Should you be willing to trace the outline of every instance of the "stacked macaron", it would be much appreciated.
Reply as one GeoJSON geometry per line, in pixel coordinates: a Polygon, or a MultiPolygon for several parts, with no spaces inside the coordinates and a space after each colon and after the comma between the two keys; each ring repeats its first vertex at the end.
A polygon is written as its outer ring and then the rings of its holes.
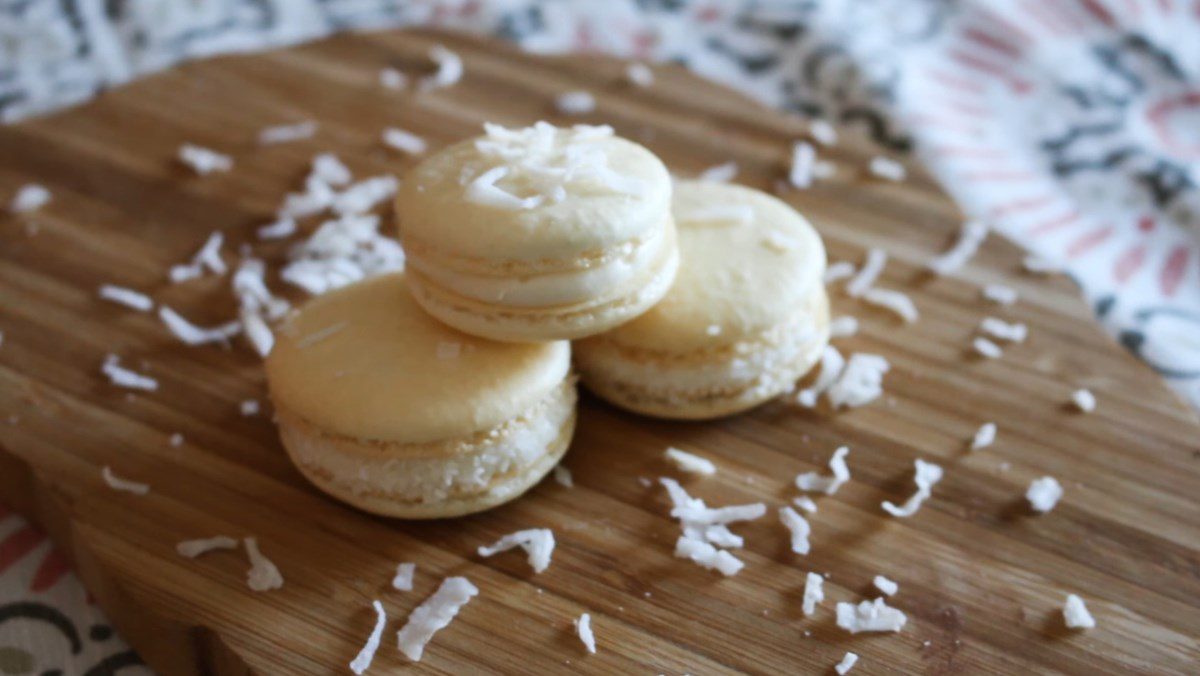
{"type": "Polygon", "coordinates": [[[672,181],[662,162],[645,148],[614,135],[609,127],[558,128],[542,122],[522,130],[486,125],[484,135],[449,147],[418,164],[406,178],[395,205],[409,269],[356,284],[314,299],[287,319],[266,367],[283,444],[300,471],[323,491],[370,512],[409,518],[449,517],[480,511],[517,497],[551,470],[568,447],[576,417],[575,377],[571,371],[571,344],[583,383],[613,404],[648,415],[687,419],[713,418],[745,410],[791,389],[816,361],[828,339],[828,302],[821,282],[825,263],[823,243],[807,221],[781,201],[745,187],[672,181]]]}

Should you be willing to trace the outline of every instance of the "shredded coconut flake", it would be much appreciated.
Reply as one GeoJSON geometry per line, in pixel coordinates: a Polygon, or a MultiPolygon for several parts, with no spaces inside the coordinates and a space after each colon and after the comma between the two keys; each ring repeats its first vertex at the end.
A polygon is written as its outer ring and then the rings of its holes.
{"type": "Polygon", "coordinates": [[[987,224],[981,221],[971,220],[963,224],[958,237],[953,246],[948,250],[928,263],[926,268],[939,275],[947,275],[959,269],[974,256],[986,238],[989,230],[987,224]]]}
{"type": "Polygon", "coordinates": [[[464,68],[461,58],[455,53],[440,45],[436,45],[429,51],[429,58],[438,66],[436,71],[433,75],[420,79],[419,88],[424,91],[450,87],[458,83],[464,74],[464,68]]]}
{"type": "Polygon", "coordinates": [[[904,613],[898,609],[886,605],[884,599],[878,598],[873,601],[864,601],[857,605],[849,603],[838,603],[836,607],[837,625],[841,628],[853,634],[864,632],[899,632],[906,623],[907,619],[904,613]]]}
{"type": "Polygon", "coordinates": [[[716,466],[709,460],[703,457],[672,447],[665,451],[664,456],[682,471],[689,473],[705,475],[712,475],[716,473],[716,466]]]}
{"type": "Polygon", "coordinates": [[[885,267],[888,258],[886,252],[879,248],[871,248],[867,252],[863,266],[858,271],[856,275],[847,282],[845,290],[848,295],[855,298],[863,296],[875,283],[885,267]]]}
{"type": "Polygon", "coordinates": [[[331,200],[330,208],[337,214],[343,216],[365,214],[378,204],[387,200],[394,196],[399,184],[395,176],[383,175],[362,180],[350,186],[331,200]]]}
{"type": "Polygon", "coordinates": [[[1002,340],[1015,343],[1023,342],[1027,336],[1027,328],[1025,324],[1021,323],[1010,323],[995,317],[986,317],[981,321],[980,330],[992,337],[1002,340]]]}
{"type": "Polygon", "coordinates": [[[859,331],[859,323],[856,317],[846,315],[834,318],[829,325],[829,330],[830,338],[833,339],[853,336],[859,331]]]}
{"type": "Polygon", "coordinates": [[[1096,399],[1093,393],[1086,389],[1078,389],[1072,393],[1072,402],[1079,412],[1089,413],[1095,410],[1096,406],[1096,399]]]}
{"type": "Polygon", "coordinates": [[[219,252],[224,242],[224,235],[219,231],[215,231],[207,238],[205,242],[193,257],[189,263],[172,266],[169,272],[169,278],[173,283],[177,283],[197,278],[203,275],[206,269],[217,275],[225,274],[227,267],[219,252]]]}
{"type": "Polygon", "coordinates": [[[405,130],[397,128],[389,128],[384,130],[382,137],[384,144],[393,149],[412,155],[418,155],[424,153],[427,149],[427,143],[423,138],[405,130]]]}
{"type": "Polygon", "coordinates": [[[376,614],[376,622],[365,644],[353,661],[349,664],[349,668],[357,675],[361,676],[370,666],[381,641],[387,618],[386,614],[382,605],[378,600],[373,600],[372,606],[376,614]]]}
{"type": "Polygon", "coordinates": [[[1074,594],[1067,595],[1063,608],[1063,615],[1066,626],[1072,629],[1090,629],[1096,626],[1095,620],[1088,610],[1083,600],[1078,596],[1074,594]]]}
{"type": "Polygon", "coordinates": [[[1025,271],[1034,274],[1041,274],[1043,275],[1054,274],[1062,271],[1061,266],[1051,260],[1034,255],[1031,255],[1024,258],[1022,262],[1022,266],[1025,271]]]}
{"type": "Polygon", "coordinates": [[[1063,489],[1056,479],[1048,475],[1040,478],[1033,480],[1029,486],[1025,496],[1031,508],[1036,512],[1043,513],[1051,511],[1056,505],[1063,495],[1063,489]]]}
{"type": "Polygon", "coordinates": [[[201,176],[216,172],[227,172],[233,168],[233,160],[230,156],[203,147],[191,144],[184,144],[178,151],[179,160],[197,174],[201,176]]]}
{"type": "Polygon", "coordinates": [[[855,665],[859,659],[858,655],[852,652],[847,652],[839,663],[835,667],[835,671],[841,676],[845,676],[855,665]]]}
{"type": "Polygon", "coordinates": [[[449,577],[443,581],[436,592],[428,598],[411,613],[405,625],[397,634],[399,648],[411,661],[420,661],[425,647],[437,631],[447,627],[463,606],[480,592],[466,577],[449,577]]]}
{"type": "Polygon", "coordinates": [[[398,91],[402,90],[407,86],[408,78],[400,71],[391,67],[386,67],[380,70],[378,77],[380,86],[387,90],[398,91]]]}
{"type": "Polygon", "coordinates": [[[906,176],[906,170],[904,166],[895,160],[881,156],[877,156],[871,159],[868,167],[871,174],[875,176],[889,181],[898,182],[904,180],[906,176]]]}
{"type": "Polygon", "coordinates": [[[416,568],[416,563],[404,562],[397,565],[396,573],[392,580],[391,584],[394,589],[401,591],[411,591],[413,588],[413,581],[416,568]]]}
{"type": "Polygon", "coordinates": [[[802,608],[804,616],[810,616],[814,614],[816,606],[824,600],[823,584],[824,578],[819,574],[812,572],[807,572],[806,579],[803,595],[802,608]]]}
{"type": "Polygon", "coordinates": [[[326,221],[304,242],[289,251],[289,262],[283,269],[280,276],[286,282],[300,287],[313,294],[320,294],[372,276],[404,269],[404,253],[398,242],[379,233],[379,218],[373,214],[344,216],[326,221]]]}
{"type": "Polygon", "coordinates": [[[811,137],[823,146],[832,146],[837,144],[838,140],[838,134],[836,128],[825,119],[814,119],[809,122],[809,132],[811,137]]]}
{"type": "Polygon", "coordinates": [[[266,145],[293,142],[310,138],[317,132],[318,126],[317,122],[310,120],[292,124],[287,124],[268,127],[263,129],[259,132],[258,139],[259,144],[266,145]]]}
{"type": "Polygon", "coordinates": [[[276,565],[262,554],[255,537],[245,537],[243,542],[251,567],[247,572],[247,584],[250,589],[257,592],[268,591],[282,587],[284,580],[276,565]]]}
{"type": "Polygon", "coordinates": [[[829,467],[832,473],[832,477],[826,477],[814,472],[802,473],[795,478],[795,485],[800,491],[822,492],[828,495],[833,495],[846,483],[850,480],[851,475],[845,460],[850,450],[846,445],[836,449],[829,462],[829,467]]]}
{"type": "Polygon", "coordinates": [[[590,113],[594,111],[596,107],[596,102],[594,96],[590,93],[586,91],[573,91],[560,94],[555,101],[556,109],[561,113],[567,115],[578,115],[590,113]]]}
{"type": "Polygon", "coordinates": [[[996,437],[997,427],[994,423],[989,422],[982,425],[976,432],[970,444],[971,450],[978,450],[992,445],[996,437]]]}
{"type": "Polygon", "coordinates": [[[40,184],[30,183],[20,187],[9,204],[9,211],[15,214],[32,212],[40,209],[50,202],[52,196],[49,190],[40,184]]]}
{"type": "Polygon", "coordinates": [[[522,548],[526,552],[529,562],[535,573],[543,572],[550,565],[551,557],[555,544],[554,536],[551,530],[542,528],[518,531],[504,536],[490,546],[482,546],[478,548],[478,556],[487,557],[518,547],[522,548]]]}
{"type": "Polygon", "coordinates": [[[145,294],[128,288],[104,283],[99,289],[99,298],[142,312],[147,312],[153,308],[153,300],[145,294]]]}
{"type": "Polygon", "coordinates": [[[984,299],[999,305],[1012,305],[1018,300],[1019,294],[1015,289],[1001,284],[988,284],[982,288],[981,293],[984,299]]]}
{"type": "Polygon", "coordinates": [[[813,170],[816,159],[816,151],[812,145],[803,141],[799,141],[793,144],[788,180],[791,186],[802,189],[810,187],[813,179],[813,170]]]}
{"type": "Polygon", "coordinates": [[[226,536],[213,536],[215,537],[184,541],[177,543],[176,550],[179,555],[188,558],[193,559],[215,550],[232,550],[238,548],[239,542],[234,538],[226,536]]]}
{"type": "Polygon", "coordinates": [[[838,261],[829,265],[824,273],[823,280],[824,284],[831,284],[837,281],[849,278],[855,275],[857,268],[854,264],[844,261],[838,261]]]}
{"type": "Polygon", "coordinates": [[[817,503],[807,496],[793,497],[793,504],[802,510],[808,513],[816,513],[818,509],[817,503]]]}
{"type": "Polygon", "coordinates": [[[742,563],[730,554],[715,547],[740,547],[744,544],[742,538],[731,532],[726,525],[733,522],[757,519],[764,515],[767,507],[761,503],[710,509],[701,499],[690,497],[677,481],[663,477],[660,481],[668,493],[673,505],[671,516],[680,520],[683,532],[676,545],[675,556],[690,559],[704,567],[718,570],[725,575],[734,575],[742,567],[742,563]]]}
{"type": "Polygon", "coordinates": [[[938,465],[918,459],[915,462],[914,482],[918,489],[902,506],[897,506],[889,501],[884,501],[881,505],[883,509],[894,517],[905,518],[912,516],[919,510],[923,502],[930,497],[933,486],[943,478],[943,469],[938,465]]]}
{"type": "Polygon", "coordinates": [[[124,479],[115,475],[109,466],[102,467],[102,478],[107,485],[114,490],[132,493],[138,495],[146,495],[150,490],[150,486],[147,484],[124,479]]]}
{"type": "Polygon", "coordinates": [[[704,568],[717,571],[726,576],[736,575],[743,567],[744,563],[728,552],[717,548],[702,540],[681,535],[676,542],[675,557],[688,559],[704,568]]]}
{"type": "Polygon", "coordinates": [[[895,314],[907,323],[914,323],[919,317],[919,313],[914,303],[909,296],[899,291],[881,288],[870,288],[862,295],[862,299],[868,303],[888,310],[895,314]]]}
{"type": "Polygon", "coordinates": [[[158,387],[158,380],[122,367],[118,356],[110,353],[102,364],[101,370],[109,379],[111,383],[119,387],[148,391],[156,391],[158,387]]]}
{"type": "Polygon", "coordinates": [[[268,356],[273,348],[274,342],[274,335],[262,316],[251,310],[243,309],[241,313],[241,325],[247,338],[257,353],[264,358],[268,356]]]}
{"type": "Polygon", "coordinates": [[[569,469],[561,465],[556,465],[553,470],[553,478],[555,482],[565,487],[570,488],[574,486],[572,473],[569,469]]]}
{"type": "Polygon", "coordinates": [[[648,66],[642,63],[632,63],[627,66],[625,73],[626,79],[632,84],[639,87],[650,87],[654,82],[654,73],[648,66]]]}
{"type": "Polygon", "coordinates": [[[792,552],[802,555],[807,555],[810,550],[809,537],[811,533],[811,527],[807,520],[790,506],[783,506],[778,512],[781,523],[787,528],[790,534],[792,552]]]}
{"type": "Polygon", "coordinates": [[[725,163],[710,167],[701,172],[697,179],[702,181],[722,183],[726,183],[731,181],[736,177],[739,168],[736,162],[730,161],[725,163]]]}
{"type": "Polygon", "coordinates": [[[333,153],[326,152],[317,154],[312,161],[309,176],[307,182],[315,183],[319,182],[329,186],[343,186],[349,184],[353,178],[352,174],[348,167],[333,153]]]}
{"type": "Polygon", "coordinates": [[[892,596],[896,594],[898,590],[898,584],[894,581],[882,575],[876,575],[873,579],[873,585],[886,596],[892,596]]]}
{"type": "Polygon", "coordinates": [[[1003,355],[1003,351],[995,342],[983,337],[977,337],[972,341],[972,346],[975,353],[983,357],[990,359],[995,359],[999,358],[1003,355]]]}
{"type": "Polygon", "coordinates": [[[159,309],[159,318],[174,335],[187,345],[193,346],[211,343],[228,343],[228,339],[240,332],[241,328],[240,322],[235,321],[214,327],[201,327],[193,324],[168,306],[163,305],[159,309]]]}
{"type": "Polygon", "coordinates": [[[575,620],[575,623],[578,635],[589,654],[596,654],[596,645],[594,635],[591,628],[590,615],[584,612],[580,617],[575,620]]]}
{"type": "Polygon", "coordinates": [[[865,405],[881,396],[883,391],[882,386],[883,377],[890,369],[890,364],[882,356],[864,353],[857,353],[852,355],[835,382],[828,388],[827,395],[830,403],[835,409],[843,406],[856,407],[865,405]]]}
{"type": "Polygon", "coordinates": [[[256,231],[257,237],[261,240],[271,240],[287,238],[294,234],[297,230],[297,225],[294,219],[289,217],[280,217],[271,223],[260,227],[256,231]]]}
{"type": "Polygon", "coordinates": [[[249,417],[258,415],[260,411],[260,401],[253,399],[246,399],[239,403],[239,410],[242,416],[249,417]]]}
{"type": "Polygon", "coordinates": [[[845,359],[837,349],[829,344],[823,348],[819,374],[811,386],[798,392],[795,399],[799,405],[810,408],[815,406],[820,395],[827,391],[838,379],[845,366],[845,359]]]}
{"type": "Polygon", "coordinates": [[[171,447],[178,447],[182,446],[185,441],[185,439],[183,435],[179,433],[173,433],[169,438],[168,442],[171,447]]]}
{"type": "Polygon", "coordinates": [[[507,175],[509,171],[508,167],[498,166],[483,173],[470,182],[465,195],[467,200],[480,204],[497,208],[510,210],[531,209],[541,204],[544,198],[540,195],[524,198],[520,198],[498,187],[496,183],[507,175]]]}

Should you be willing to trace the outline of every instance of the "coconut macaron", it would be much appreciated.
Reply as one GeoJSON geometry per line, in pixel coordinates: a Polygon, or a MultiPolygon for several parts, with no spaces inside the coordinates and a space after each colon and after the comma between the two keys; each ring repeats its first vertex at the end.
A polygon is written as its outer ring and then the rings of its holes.
{"type": "Polygon", "coordinates": [[[542,122],[518,130],[487,124],[484,135],[455,144],[425,159],[408,173],[395,201],[400,235],[407,257],[409,282],[416,300],[434,317],[469,334],[505,341],[526,342],[577,338],[600,333],[640,315],[663,297],[677,272],[678,256],[670,208],[672,185],[666,168],[656,156],[642,146],[614,135],[610,127],[582,126],[560,128],[542,122]]]}
{"type": "Polygon", "coordinates": [[[517,497],[545,476],[565,453],[575,426],[576,389],[570,370],[570,345],[564,341],[529,344],[500,343],[463,334],[430,318],[415,302],[402,273],[373,278],[312,299],[287,318],[266,363],[267,378],[282,442],[295,465],[318,489],[371,513],[406,518],[441,518],[482,511],[517,497]]]}
{"type": "Polygon", "coordinates": [[[608,332],[574,343],[575,361],[585,386],[616,405],[644,414],[675,419],[706,419],[740,412],[790,390],[819,358],[829,338],[829,303],[822,283],[826,255],[819,235],[801,215],[782,201],[759,191],[740,186],[703,182],[676,182],[673,202],[681,259],[679,273],[666,297],[647,313],[608,332]]]}

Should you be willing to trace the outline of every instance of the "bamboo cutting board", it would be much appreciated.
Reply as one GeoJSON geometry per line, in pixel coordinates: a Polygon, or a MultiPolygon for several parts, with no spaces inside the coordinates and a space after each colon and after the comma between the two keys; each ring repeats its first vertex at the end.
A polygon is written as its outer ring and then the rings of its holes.
{"type": "Polygon", "coordinates": [[[381,599],[392,618],[371,674],[404,667],[393,636],[404,618],[447,575],[467,575],[482,591],[431,644],[419,669],[439,673],[827,673],[848,649],[862,655],[855,673],[1196,673],[1200,641],[1200,425],[1154,374],[1103,335],[1068,279],[1022,276],[1018,249],[993,237],[961,275],[929,279],[920,264],[948,245],[962,217],[925,177],[889,185],[866,179],[860,169],[873,152],[851,140],[825,154],[839,163],[840,177],[786,197],[818,225],[833,259],[859,260],[867,247],[880,244],[893,255],[882,284],[911,292],[923,317],[910,327],[834,293],[835,314],[859,315],[864,329],[839,346],[886,355],[892,364],[882,401],[837,415],[775,404],[723,421],[687,425],[638,418],[584,397],[576,441],[566,460],[577,484],[569,489],[548,480],[511,506],[445,523],[404,523],[365,515],[321,496],[287,463],[268,416],[240,417],[238,402],[265,395],[261,363],[246,346],[185,348],[152,317],[100,302],[95,289],[105,281],[144,289],[198,323],[218,324],[234,314],[227,278],[168,285],[165,271],[188,257],[214,228],[227,234],[227,259],[242,241],[277,263],[286,244],[261,245],[252,237],[318,150],[336,150],[360,176],[402,171],[411,163],[378,144],[384,126],[402,126],[439,146],[475,133],[485,119],[512,125],[553,118],[553,95],[579,87],[596,92],[600,109],[578,121],[606,122],[655,151],[680,175],[732,159],[741,165],[740,182],[769,189],[779,176],[802,125],[671,67],[647,90],[623,84],[621,63],[585,58],[545,59],[479,39],[420,32],[342,37],[281,52],[191,64],[111,92],[66,113],[0,129],[0,195],[29,180],[48,184],[56,199],[37,215],[0,220],[0,416],[0,498],[39,521],[72,557],[85,583],[125,637],[161,673],[340,673],[372,629],[371,599],[381,599]],[[712,505],[767,501],[769,516],[743,527],[745,571],[728,580],[671,556],[677,531],[661,490],[638,479],[677,474],[659,459],[668,444],[716,459],[721,472],[686,484],[712,505]],[[796,494],[791,477],[824,466],[835,446],[849,444],[853,481],[819,503],[808,557],[794,556],[773,511],[796,494]],[[287,579],[282,590],[259,594],[245,588],[246,555],[224,551],[189,561],[174,554],[176,541],[214,535],[255,535],[287,579]],[[834,603],[870,598],[876,573],[900,582],[893,602],[910,617],[900,634],[851,636],[834,626],[834,603]],[[417,77],[430,69],[425,53],[439,41],[464,56],[467,76],[454,88],[425,94],[386,92],[375,79],[385,64],[417,77]],[[534,576],[519,552],[482,560],[473,551],[508,531],[552,527],[559,542],[549,571],[534,576]],[[1028,323],[1031,337],[996,361],[971,359],[968,347],[979,320],[989,313],[1028,323]],[[878,503],[907,498],[915,457],[943,464],[947,475],[913,519],[889,519],[878,503]],[[192,178],[172,161],[185,140],[229,152],[238,164],[229,174],[192,178]],[[98,368],[109,351],[162,382],[157,393],[130,394],[106,383],[98,368]],[[263,126],[311,118],[322,124],[312,141],[258,148],[253,138],[263,126]],[[1034,518],[1021,498],[1031,478],[1057,476],[1067,495],[1052,513],[1034,518]],[[1100,626],[1083,634],[1065,630],[1059,608],[1071,591],[1083,595],[1100,626]],[[799,608],[806,571],[828,572],[827,599],[810,619],[799,608]],[[1011,283],[1022,295],[1012,309],[986,306],[977,289],[986,282],[1011,283]],[[100,480],[102,465],[153,487],[145,497],[110,491],[100,480]],[[585,657],[571,623],[582,612],[591,612],[600,653],[585,657]],[[415,592],[396,593],[388,585],[397,561],[418,563],[415,592]],[[994,447],[968,454],[964,442],[986,420],[1001,429],[994,447]],[[1100,404],[1092,415],[1073,414],[1065,404],[1076,387],[1092,388],[1100,404]]]}

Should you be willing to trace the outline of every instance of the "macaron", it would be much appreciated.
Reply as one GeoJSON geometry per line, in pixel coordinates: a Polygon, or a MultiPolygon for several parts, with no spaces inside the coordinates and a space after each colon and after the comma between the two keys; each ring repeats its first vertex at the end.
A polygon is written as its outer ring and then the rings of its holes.
{"type": "Polygon", "coordinates": [[[502,343],[467,335],[433,320],[416,304],[403,273],[375,277],[312,299],[284,320],[265,366],[282,444],[299,471],[321,490],[358,508],[381,515],[417,519],[451,517],[481,511],[516,498],[547,474],[566,451],[575,426],[577,393],[570,365],[570,345],[565,341],[525,344],[502,343]]]}
{"type": "Polygon", "coordinates": [[[574,343],[575,361],[583,383],[597,395],[621,407],[643,414],[674,419],[707,419],[740,412],[786,392],[816,364],[829,338],[829,307],[823,284],[825,250],[818,234],[806,219],[785,203],[762,192],[741,186],[704,182],[676,182],[672,207],[678,230],[681,264],[677,277],[665,298],[647,313],[608,332],[574,343]]]}
{"type": "Polygon", "coordinates": [[[482,136],[460,142],[426,158],[408,173],[396,198],[396,215],[407,259],[409,283],[417,302],[436,318],[466,333],[503,341],[526,342],[578,338],[603,332],[643,313],[666,295],[679,265],[675,235],[670,209],[672,184],[664,164],[646,148],[619,137],[607,126],[556,127],[541,121],[530,127],[515,130],[488,123],[482,136]]]}

